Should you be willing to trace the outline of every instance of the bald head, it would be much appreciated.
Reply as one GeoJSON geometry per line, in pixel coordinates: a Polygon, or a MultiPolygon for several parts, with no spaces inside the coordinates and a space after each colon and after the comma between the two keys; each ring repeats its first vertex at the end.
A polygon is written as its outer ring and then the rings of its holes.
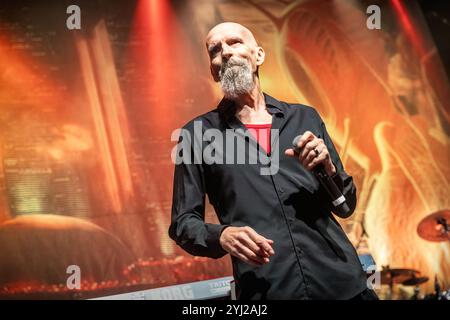
{"type": "Polygon", "coordinates": [[[242,25],[237,23],[231,22],[225,22],[217,25],[210,30],[206,38],[206,44],[207,44],[219,36],[225,34],[232,35],[232,34],[241,36],[244,39],[250,44],[256,47],[258,46],[257,42],[254,36],[250,30],[242,25]]]}
{"type": "Polygon", "coordinates": [[[225,67],[229,60],[245,62],[249,67],[251,72],[258,77],[258,67],[263,63],[265,55],[264,51],[258,44],[251,31],[242,25],[234,22],[224,22],[213,27],[208,33],[205,40],[208,53],[210,60],[210,67],[212,76],[216,82],[220,81],[220,70],[225,67]]]}

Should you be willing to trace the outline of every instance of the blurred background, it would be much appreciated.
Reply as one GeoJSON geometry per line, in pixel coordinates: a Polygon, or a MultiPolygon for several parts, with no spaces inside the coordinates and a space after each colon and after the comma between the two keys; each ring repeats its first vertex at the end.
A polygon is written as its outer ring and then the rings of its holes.
{"type": "MultiPolygon", "coordinates": [[[[238,22],[249,28],[266,52],[266,60],[260,71],[263,90],[281,100],[314,106],[324,119],[346,169],[354,178],[358,191],[358,205],[353,217],[340,221],[360,255],[371,255],[379,268],[405,268],[424,279],[420,284],[422,294],[432,293],[436,282],[443,288],[450,287],[450,248],[448,238],[435,236],[445,224],[432,224],[431,214],[448,217],[450,205],[450,105],[449,71],[450,65],[448,5],[444,1],[360,0],[259,1],[217,0],[47,1],[3,0],[0,4],[0,298],[87,298],[228,276],[232,275],[229,257],[216,260],[189,256],[166,235],[170,221],[173,167],[169,154],[176,143],[171,141],[171,133],[197,115],[213,109],[221,99],[220,89],[211,79],[204,39],[209,29],[222,21],[238,22]],[[68,265],[79,265],[82,273],[81,290],[72,291],[66,287],[68,265]],[[368,30],[366,8],[374,3],[381,8],[381,29],[368,30]],[[66,8],[74,4],[81,8],[81,30],[68,30],[66,8]]],[[[414,286],[398,284],[397,298],[408,298],[414,286]]],[[[217,222],[212,207],[207,205],[207,220],[217,222]]]]}

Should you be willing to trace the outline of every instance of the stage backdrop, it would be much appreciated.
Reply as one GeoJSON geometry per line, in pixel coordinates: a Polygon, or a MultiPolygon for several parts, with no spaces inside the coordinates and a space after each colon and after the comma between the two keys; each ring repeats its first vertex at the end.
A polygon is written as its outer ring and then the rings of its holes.
{"type": "MultiPolygon", "coordinates": [[[[312,105],[320,112],[337,147],[344,165],[357,184],[359,202],[352,218],[340,221],[360,253],[371,253],[378,265],[416,269],[433,280],[436,274],[444,287],[450,286],[450,244],[429,242],[419,237],[416,230],[420,220],[433,212],[450,208],[449,83],[416,1],[320,1],[228,1],[212,0],[170,1],[158,0],[116,1],[1,1],[0,12],[0,294],[2,298],[27,297],[56,297],[83,298],[164,286],[232,275],[229,257],[213,260],[187,255],[169,239],[167,232],[170,221],[173,168],[170,157],[172,132],[195,116],[214,108],[221,97],[220,90],[211,78],[204,43],[205,34],[215,24],[225,21],[239,22],[251,29],[266,53],[266,60],[260,71],[263,90],[281,100],[312,105]],[[381,30],[368,30],[366,9],[371,3],[381,7],[381,30]],[[66,8],[72,4],[78,5],[81,11],[80,30],[68,30],[66,8]],[[81,290],[73,290],[66,286],[73,264],[81,269],[81,290]]],[[[217,221],[209,204],[207,214],[208,221],[217,221]]],[[[431,290],[433,284],[430,280],[424,289],[431,290]]]]}

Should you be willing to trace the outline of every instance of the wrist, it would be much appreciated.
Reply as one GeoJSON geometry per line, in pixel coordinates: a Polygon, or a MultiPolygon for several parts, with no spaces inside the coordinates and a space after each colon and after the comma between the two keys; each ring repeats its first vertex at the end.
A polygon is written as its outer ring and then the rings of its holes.
{"type": "Polygon", "coordinates": [[[219,240],[220,245],[223,247],[224,233],[225,229],[226,229],[230,226],[226,225],[228,226],[224,226],[220,233],[219,240]]]}

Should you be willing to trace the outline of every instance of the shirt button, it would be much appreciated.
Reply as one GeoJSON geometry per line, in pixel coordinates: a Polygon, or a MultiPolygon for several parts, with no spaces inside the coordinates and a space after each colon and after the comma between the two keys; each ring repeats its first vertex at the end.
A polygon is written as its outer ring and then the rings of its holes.
{"type": "Polygon", "coordinates": [[[278,189],[280,193],[284,193],[285,192],[284,188],[280,188],[278,189]]]}

